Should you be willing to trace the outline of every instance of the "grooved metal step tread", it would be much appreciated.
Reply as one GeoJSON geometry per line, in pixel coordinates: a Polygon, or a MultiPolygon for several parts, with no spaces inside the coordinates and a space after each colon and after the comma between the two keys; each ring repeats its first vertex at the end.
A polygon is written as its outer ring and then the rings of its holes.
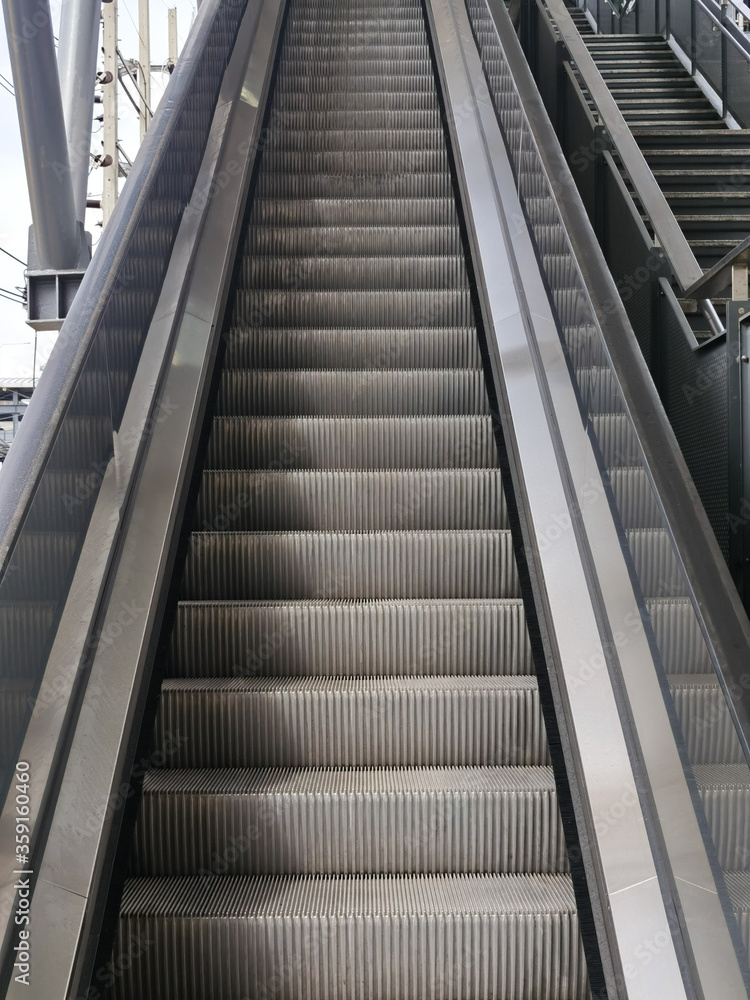
{"type": "Polygon", "coordinates": [[[131,874],[187,875],[200,873],[269,875],[277,874],[558,873],[567,872],[567,858],[551,767],[477,768],[305,769],[162,770],[149,772],[144,784],[144,800],[135,835],[135,848],[131,874]]]}
{"type": "Polygon", "coordinates": [[[238,290],[235,300],[234,322],[239,325],[337,327],[355,328],[381,325],[389,327],[426,326],[456,326],[473,325],[473,308],[469,289],[403,289],[323,291],[291,289],[285,290],[238,290]]]}
{"type": "Polygon", "coordinates": [[[697,765],[693,769],[698,788],[702,791],[724,789],[735,789],[750,793],[750,773],[747,766],[744,762],[732,764],[711,764],[697,765]]]}
{"type": "MultiPolygon", "coordinates": [[[[447,983],[479,1000],[503,998],[518,1000],[586,1000],[588,990],[571,880],[562,875],[445,876],[317,878],[209,877],[128,880],[125,889],[120,934],[122,949],[133,936],[140,941],[147,928],[158,928],[159,944],[177,949],[179,955],[193,956],[207,938],[212,941],[212,962],[197,966],[192,962],[155,968],[146,993],[137,991],[146,1000],[219,996],[226,1000],[262,995],[268,980],[278,983],[280,1000],[304,996],[309,1000],[382,1000],[395,996],[443,997],[447,983]],[[279,978],[278,955],[295,954],[294,964],[279,978]]],[[[141,960],[133,963],[116,982],[123,997],[140,981],[141,960]]]]}
{"type": "Polygon", "coordinates": [[[500,470],[462,470],[395,470],[386,472],[316,471],[206,471],[203,476],[195,520],[196,528],[206,530],[332,530],[423,529],[495,529],[508,527],[500,470]]]}
{"type": "Polygon", "coordinates": [[[647,600],[646,605],[648,609],[651,624],[654,630],[665,670],[669,674],[704,674],[713,677],[714,673],[707,647],[691,602],[686,598],[657,598],[647,600]]]}
{"type": "Polygon", "coordinates": [[[186,599],[224,599],[346,597],[377,598],[457,597],[478,598],[520,596],[510,531],[464,530],[371,532],[192,532],[185,566],[182,593],[186,599]]]}
{"type": "Polygon", "coordinates": [[[724,694],[715,675],[681,675],[669,677],[669,684],[686,743],[689,760],[695,765],[705,764],[738,763],[745,760],[727,705],[724,694]]]}
{"type": "Polygon", "coordinates": [[[391,109],[404,110],[436,110],[439,106],[434,92],[426,91],[421,92],[396,90],[363,91],[351,93],[341,92],[320,92],[289,89],[283,95],[279,95],[279,106],[271,127],[283,127],[283,116],[290,112],[350,111],[385,110],[391,109]]]}
{"type": "Polygon", "coordinates": [[[549,758],[536,678],[521,676],[464,676],[184,678],[164,681],[157,715],[154,746],[170,746],[165,766],[176,768],[276,767],[345,767],[547,765],[549,758]]]}
{"type": "MultiPolygon", "coordinates": [[[[333,796],[426,795],[443,792],[504,794],[554,792],[556,787],[551,767],[447,767],[405,768],[289,768],[202,770],[188,770],[157,768],[149,770],[144,779],[143,791],[147,795],[218,795],[243,797],[248,796],[275,795],[333,796]]],[[[745,772],[743,786],[750,784],[750,780],[745,772]]],[[[729,765],[738,773],[747,769],[729,765]]],[[[705,772],[719,770],[715,767],[701,769],[705,772]]]]}
{"type": "Polygon", "coordinates": [[[481,369],[481,356],[476,331],[469,327],[447,329],[436,327],[425,329],[359,329],[355,332],[345,329],[298,329],[293,328],[251,329],[234,327],[228,334],[225,360],[227,368],[307,370],[315,369],[378,370],[385,365],[416,370],[435,368],[462,368],[481,369]]]}
{"type": "Polygon", "coordinates": [[[255,372],[236,370],[223,371],[216,406],[216,415],[263,416],[384,416],[391,415],[410,416],[480,414],[490,413],[483,372],[474,370],[433,370],[409,371],[392,369],[355,371],[306,371],[255,372]]]}
{"type": "Polygon", "coordinates": [[[273,227],[250,226],[245,248],[246,253],[268,254],[277,253],[292,257],[301,257],[312,253],[353,257],[366,257],[415,254],[425,256],[446,256],[460,253],[462,249],[460,233],[456,225],[447,224],[432,226],[295,226],[273,227]]]}
{"type": "MultiPolygon", "coordinates": [[[[319,878],[240,877],[221,879],[201,876],[164,879],[131,879],[127,881],[123,898],[123,916],[145,915],[175,919],[230,918],[263,919],[304,919],[318,917],[364,919],[370,917],[396,918],[446,915],[454,918],[498,914],[554,916],[566,914],[574,919],[575,905],[570,878],[559,875],[477,875],[468,877],[446,875],[442,876],[419,876],[319,878]]],[[[564,938],[556,942],[559,949],[565,951],[564,938]]],[[[413,962],[414,954],[407,949],[408,960],[413,962]]],[[[559,995],[567,998],[573,994],[565,992],[559,995]]]]}
{"type": "Polygon", "coordinates": [[[239,289],[280,289],[287,293],[307,289],[319,291],[382,290],[469,289],[464,259],[458,255],[444,256],[440,255],[397,257],[374,256],[334,257],[324,255],[326,248],[322,246],[317,256],[268,256],[244,258],[239,278],[239,289]]]}
{"type": "MultiPolygon", "coordinates": [[[[431,417],[349,417],[344,420],[330,417],[263,418],[237,417],[218,417],[214,419],[206,460],[206,468],[261,468],[282,469],[347,468],[362,469],[498,467],[498,457],[491,418],[486,416],[435,416],[431,417]]],[[[636,462],[627,454],[625,464],[632,465],[636,462]]],[[[633,435],[628,424],[627,433],[633,435]]]]}
{"type": "Polygon", "coordinates": [[[202,876],[164,879],[131,879],[126,882],[122,908],[123,915],[142,913],[175,918],[226,917],[240,918],[349,917],[353,918],[434,915],[552,914],[575,913],[575,903],[570,878],[562,875],[514,875],[426,876],[374,876],[334,878],[308,877],[285,878],[241,877],[221,879],[202,876]]]}
{"type": "Polygon", "coordinates": [[[442,172],[389,174],[365,171],[360,174],[339,171],[328,174],[320,171],[294,173],[282,168],[277,174],[263,176],[258,182],[257,191],[259,197],[302,198],[330,198],[346,196],[353,198],[377,197],[387,191],[390,197],[407,198],[443,197],[452,194],[452,182],[450,176],[442,172]]]}
{"type": "Polygon", "coordinates": [[[447,600],[424,599],[391,601],[326,600],[289,602],[180,602],[166,672],[171,677],[261,676],[371,676],[471,674],[532,675],[533,667],[523,605],[520,599],[480,600],[455,599],[447,600]]]}
{"type": "MultiPolygon", "coordinates": [[[[362,150],[350,149],[307,152],[269,148],[264,155],[264,163],[267,169],[261,172],[258,183],[262,183],[271,175],[283,172],[299,175],[306,174],[343,174],[362,173],[391,176],[407,173],[433,174],[439,172],[446,175],[449,162],[447,152],[444,148],[407,150],[399,149],[384,149],[362,150]]],[[[360,122],[376,115],[391,118],[395,116],[434,116],[439,123],[436,110],[420,110],[411,111],[396,110],[356,111],[349,113],[360,122]]],[[[341,111],[310,112],[294,112],[308,118],[346,114],[341,111]]],[[[289,118],[292,112],[285,112],[285,120],[289,118]]]]}
{"type": "Polygon", "coordinates": [[[457,225],[458,219],[453,197],[429,198],[389,198],[385,192],[381,198],[275,199],[258,199],[254,202],[251,219],[256,224],[304,226],[318,225],[367,226],[371,225],[388,226],[412,226],[457,225]]]}

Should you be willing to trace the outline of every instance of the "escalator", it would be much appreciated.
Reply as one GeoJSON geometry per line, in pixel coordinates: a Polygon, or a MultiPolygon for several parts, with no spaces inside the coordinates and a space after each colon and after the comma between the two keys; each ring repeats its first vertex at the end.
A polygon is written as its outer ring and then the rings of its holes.
{"type": "Polygon", "coordinates": [[[114,953],[145,937],[155,942],[115,984],[117,998],[261,997],[270,989],[282,997],[540,996],[571,1000],[589,995],[577,913],[523,610],[444,134],[422,8],[416,0],[399,3],[294,0],[288,14],[266,141],[230,306],[231,324],[156,724],[155,746],[179,732],[180,748],[146,776],[114,953]]]}
{"type": "MultiPolygon", "coordinates": [[[[750,632],[628,322],[552,133],[505,7],[480,0],[204,0],[187,49],[72,311],[22,432],[29,441],[48,415],[37,465],[22,483],[12,454],[4,474],[23,513],[10,531],[0,482],[1,621],[28,623],[5,644],[13,672],[4,762],[33,777],[27,852],[0,852],[0,993],[37,1000],[637,1000],[749,996],[750,921],[746,666],[750,632]],[[8,916],[18,904],[15,864],[33,867],[31,983],[11,978],[24,942],[8,916]],[[29,618],[29,580],[44,591],[44,617],[29,618]]],[[[12,794],[0,812],[0,848],[8,835],[12,794]]]]}

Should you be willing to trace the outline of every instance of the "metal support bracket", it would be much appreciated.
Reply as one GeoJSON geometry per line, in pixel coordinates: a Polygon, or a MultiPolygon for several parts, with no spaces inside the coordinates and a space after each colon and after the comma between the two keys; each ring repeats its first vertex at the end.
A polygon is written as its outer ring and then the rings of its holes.
{"type": "Polygon", "coordinates": [[[37,331],[54,331],[59,330],[70,309],[74,298],[81,284],[87,267],[91,259],[91,234],[84,232],[83,224],[79,222],[79,252],[77,267],[69,269],[45,268],[41,266],[36,246],[35,231],[33,225],[29,231],[28,258],[28,268],[26,272],[27,292],[27,324],[37,331]]]}

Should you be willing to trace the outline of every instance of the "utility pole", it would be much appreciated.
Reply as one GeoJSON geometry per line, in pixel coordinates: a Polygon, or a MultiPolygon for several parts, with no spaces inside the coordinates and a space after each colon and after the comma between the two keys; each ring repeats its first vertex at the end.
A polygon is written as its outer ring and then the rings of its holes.
{"type": "Polygon", "coordinates": [[[139,56],[141,92],[140,103],[141,114],[140,121],[140,138],[142,143],[150,121],[151,93],[151,81],[150,24],[149,0],[139,0],[139,56]]]}
{"type": "Polygon", "coordinates": [[[77,221],[85,222],[88,177],[89,173],[95,84],[101,17],[101,0],[63,0],[60,23],[58,63],[77,221]]]}
{"type": "Polygon", "coordinates": [[[177,8],[168,8],[168,67],[171,74],[176,64],[178,53],[177,26],[177,8]]]}
{"type": "Polygon", "coordinates": [[[119,157],[117,146],[118,138],[118,105],[117,96],[118,76],[117,53],[117,0],[110,0],[102,5],[103,24],[103,39],[104,73],[109,76],[111,82],[103,84],[103,178],[102,202],[103,224],[105,227],[114,209],[118,194],[119,157]]]}

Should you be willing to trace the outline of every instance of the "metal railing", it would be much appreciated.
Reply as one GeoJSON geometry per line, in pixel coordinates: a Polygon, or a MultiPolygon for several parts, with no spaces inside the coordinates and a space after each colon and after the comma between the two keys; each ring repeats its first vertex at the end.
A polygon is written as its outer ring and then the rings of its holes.
{"type": "MultiPolygon", "coordinates": [[[[616,151],[634,188],[635,193],[651,223],[660,248],[682,293],[700,281],[703,271],[673,213],[621,111],[562,0],[545,0],[544,8],[560,36],[575,67],[585,90],[594,105],[607,141],[616,151]]],[[[710,299],[704,297],[698,302],[713,334],[722,335],[724,328],[710,299]]]]}
{"type": "Polygon", "coordinates": [[[750,62],[750,37],[737,25],[733,12],[750,21],[750,7],[741,0],[638,0],[630,11],[620,14],[609,0],[579,0],[579,5],[591,15],[601,34],[660,34],[666,39],[671,38],[683,52],[693,75],[700,74],[717,96],[724,117],[730,115],[741,128],[750,127],[750,89],[747,84],[748,66],[750,62]]]}
{"type": "MultiPolygon", "coordinates": [[[[739,356],[747,354],[735,329],[735,307],[742,319],[750,307],[733,276],[734,257],[742,252],[742,243],[704,275],[635,140],[561,0],[528,0],[522,9],[521,36],[526,55],[590,219],[714,531],[746,606],[750,609],[750,526],[745,489],[734,470],[746,467],[749,442],[739,404],[745,398],[735,386],[739,356]],[[726,315],[727,334],[699,341],[687,315],[712,298],[729,299],[726,315]]],[[[656,7],[650,0],[639,0],[640,27],[647,35],[653,32],[647,21],[656,7]]],[[[747,81],[750,65],[742,54],[743,78],[747,81]]],[[[661,17],[667,12],[661,0],[661,17]]],[[[715,335],[716,319],[710,325],[715,335]]]]}

